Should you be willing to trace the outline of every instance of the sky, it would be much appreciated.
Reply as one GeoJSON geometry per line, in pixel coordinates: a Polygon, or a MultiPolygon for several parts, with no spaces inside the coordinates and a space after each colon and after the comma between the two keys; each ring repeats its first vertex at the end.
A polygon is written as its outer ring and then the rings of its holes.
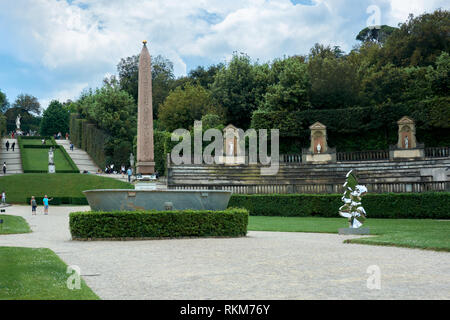
{"type": "Polygon", "coordinates": [[[155,56],[160,54],[173,61],[175,76],[181,76],[200,65],[205,66],[229,61],[234,51],[246,53],[255,61],[265,62],[285,56],[306,55],[315,43],[341,47],[347,53],[357,44],[355,36],[368,25],[386,25],[396,26],[407,19],[410,12],[415,16],[441,8],[449,10],[450,2],[446,0],[223,0],[10,0],[0,0],[0,90],[6,94],[11,104],[20,93],[32,94],[38,98],[44,109],[53,98],[62,101],[78,98],[83,89],[100,87],[105,77],[117,73],[116,67],[120,59],[140,53],[143,40],[148,40],[150,53],[155,56]]]}

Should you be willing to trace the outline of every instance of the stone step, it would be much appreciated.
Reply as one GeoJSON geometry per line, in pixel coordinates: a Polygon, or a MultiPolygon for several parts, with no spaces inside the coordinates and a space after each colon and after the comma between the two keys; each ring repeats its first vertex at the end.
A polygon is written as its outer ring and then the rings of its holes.
{"type": "Polygon", "coordinates": [[[70,142],[71,141],[63,139],[65,140],[56,140],[56,143],[64,147],[68,154],[72,159],[77,166],[81,173],[82,172],[87,171],[91,173],[97,173],[97,172],[99,168],[98,167],[86,151],[79,149],[74,147],[73,151],[70,150],[70,142]]]}

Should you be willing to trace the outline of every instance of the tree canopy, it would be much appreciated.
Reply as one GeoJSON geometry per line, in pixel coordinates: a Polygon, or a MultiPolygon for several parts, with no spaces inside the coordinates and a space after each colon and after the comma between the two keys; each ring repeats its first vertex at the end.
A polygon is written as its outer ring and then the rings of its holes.
{"type": "Polygon", "coordinates": [[[60,132],[64,135],[69,132],[69,120],[70,112],[65,108],[64,108],[63,104],[56,100],[52,100],[47,109],[43,113],[42,119],[40,125],[40,133],[45,136],[52,135],[56,134],[60,132]]]}

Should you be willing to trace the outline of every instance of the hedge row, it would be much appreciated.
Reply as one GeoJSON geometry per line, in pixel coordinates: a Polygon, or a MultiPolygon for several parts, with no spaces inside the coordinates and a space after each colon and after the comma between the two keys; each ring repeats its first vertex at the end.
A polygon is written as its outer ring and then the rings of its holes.
{"type": "MultiPolygon", "coordinates": [[[[84,197],[49,197],[54,199],[49,202],[50,205],[88,205],[88,200],[84,197]]],[[[43,202],[43,197],[35,197],[35,199],[38,205],[41,205],[43,202]]],[[[28,197],[27,199],[27,203],[30,204],[31,198],[32,197],[28,197]]]]}
{"type": "Polygon", "coordinates": [[[105,146],[110,138],[110,136],[102,130],[98,129],[94,124],[88,122],[88,120],[79,118],[79,114],[71,114],[70,119],[70,132],[71,142],[77,147],[86,151],[90,155],[93,160],[100,168],[104,168],[106,165],[105,146]]]}
{"type": "MultiPolygon", "coordinates": [[[[302,217],[312,216],[327,217],[338,217],[338,209],[343,203],[341,200],[342,195],[331,194],[327,195],[283,194],[275,195],[232,195],[229,204],[230,207],[238,207],[247,209],[251,215],[260,216],[271,216],[302,217]]],[[[399,194],[390,193],[386,194],[368,194],[363,197],[362,203],[368,215],[368,218],[387,218],[450,219],[450,192],[435,193],[431,192],[429,193],[399,194]]]]}
{"type": "Polygon", "coordinates": [[[113,212],[75,212],[70,214],[70,229],[73,239],[92,239],[157,238],[202,237],[237,237],[247,235],[248,215],[248,211],[244,209],[228,209],[223,211],[196,211],[192,210],[176,211],[143,211],[125,212],[121,211],[113,212]]]}

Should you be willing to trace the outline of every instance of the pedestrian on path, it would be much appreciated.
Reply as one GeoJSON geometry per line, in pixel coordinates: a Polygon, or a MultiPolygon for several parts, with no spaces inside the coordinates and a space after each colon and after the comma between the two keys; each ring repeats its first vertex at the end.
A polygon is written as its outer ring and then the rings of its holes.
{"type": "Polygon", "coordinates": [[[6,204],[6,195],[5,191],[2,191],[1,198],[2,196],[2,204],[6,204]]]}
{"type": "Polygon", "coordinates": [[[36,201],[34,196],[32,196],[30,204],[31,204],[32,208],[32,215],[36,215],[37,202],[36,201]]]}
{"type": "Polygon", "coordinates": [[[53,199],[54,198],[48,199],[48,197],[46,194],[43,200],[44,210],[44,214],[47,215],[48,215],[49,201],[52,201],[53,199]]]}
{"type": "Polygon", "coordinates": [[[3,167],[3,173],[6,174],[6,162],[4,162],[3,167]]]}
{"type": "Polygon", "coordinates": [[[5,147],[6,145],[6,151],[9,151],[10,144],[8,140],[7,141],[5,147]]]}
{"type": "Polygon", "coordinates": [[[132,170],[131,168],[128,168],[127,172],[128,178],[128,179],[129,184],[131,182],[132,170]]]}
{"type": "Polygon", "coordinates": [[[14,152],[15,146],[15,142],[13,142],[11,147],[13,152],[14,152]]]}
{"type": "Polygon", "coordinates": [[[74,145],[71,141],[70,146],[70,150],[73,151],[74,149],[74,145]]]}

